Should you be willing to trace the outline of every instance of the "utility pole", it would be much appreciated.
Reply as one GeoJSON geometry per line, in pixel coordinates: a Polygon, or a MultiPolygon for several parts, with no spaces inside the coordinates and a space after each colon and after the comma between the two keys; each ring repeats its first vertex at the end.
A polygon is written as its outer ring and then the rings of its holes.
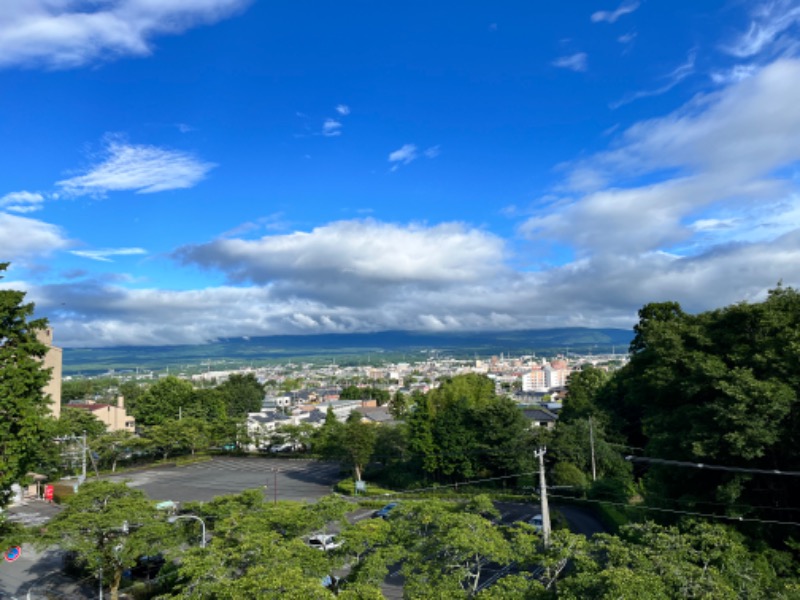
{"type": "Polygon", "coordinates": [[[546,452],[546,448],[542,447],[534,454],[539,460],[540,490],[540,500],[542,520],[542,533],[544,546],[545,550],[549,547],[551,527],[547,494],[544,461],[544,456],[546,452]]]}
{"type": "Polygon", "coordinates": [[[86,481],[87,475],[87,435],[84,429],[82,436],[82,473],[81,477],[80,484],[82,484],[86,481]]]}
{"type": "Polygon", "coordinates": [[[589,428],[590,440],[591,456],[592,478],[593,481],[596,481],[596,469],[595,450],[593,430],[593,425],[591,415],[589,418],[589,428]]]}

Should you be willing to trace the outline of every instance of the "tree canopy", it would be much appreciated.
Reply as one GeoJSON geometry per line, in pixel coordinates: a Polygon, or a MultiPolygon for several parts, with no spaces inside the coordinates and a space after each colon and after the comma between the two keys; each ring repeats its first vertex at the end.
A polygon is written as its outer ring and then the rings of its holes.
{"type": "Polygon", "coordinates": [[[794,470],[800,459],[800,333],[800,294],[792,288],[777,287],[762,303],[742,303],[695,315],[686,314],[674,301],[643,306],[631,346],[631,361],[597,394],[596,403],[607,413],[609,426],[621,433],[629,446],[644,447],[646,456],[675,461],[732,467],[728,470],[685,468],[667,464],[644,465],[646,498],[649,502],[667,507],[778,521],[799,521],[800,510],[793,508],[800,489],[799,479],[769,473],[775,470],[794,470]]]}

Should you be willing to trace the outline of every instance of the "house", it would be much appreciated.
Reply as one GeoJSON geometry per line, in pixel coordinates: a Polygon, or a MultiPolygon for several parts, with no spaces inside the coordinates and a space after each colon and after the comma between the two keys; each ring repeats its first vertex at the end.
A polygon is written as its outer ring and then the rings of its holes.
{"type": "Polygon", "coordinates": [[[558,418],[556,414],[550,410],[544,407],[539,407],[537,408],[527,408],[522,410],[523,416],[530,421],[532,427],[543,427],[547,429],[551,429],[555,427],[555,424],[558,418]]]}
{"type": "Polygon", "coordinates": [[[131,416],[127,415],[124,405],[124,398],[118,395],[116,405],[90,402],[91,403],[69,404],[69,408],[74,408],[90,412],[102,422],[105,424],[107,431],[111,432],[116,431],[127,431],[131,433],[135,433],[135,418],[131,416]]]}
{"type": "Polygon", "coordinates": [[[389,411],[387,406],[363,406],[355,410],[362,415],[362,422],[367,422],[375,424],[391,424],[395,423],[395,419],[389,411]]]}

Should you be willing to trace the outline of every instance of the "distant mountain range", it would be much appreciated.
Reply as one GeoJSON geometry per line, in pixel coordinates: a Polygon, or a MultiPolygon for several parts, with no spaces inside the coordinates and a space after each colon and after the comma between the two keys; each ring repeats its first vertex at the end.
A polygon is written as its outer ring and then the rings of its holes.
{"type": "Polygon", "coordinates": [[[568,353],[626,353],[633,334],[632,330],[576,328],[547,329],[492,332],[466,332],[426,333],[399,331],[345,334],[291,335],[223,339],[209,344],[150,347],[66,348],[63,354],[64,375],[105,373],[110,370],[166,370],[191,372],[292,361],[335,362],[342,365],[373,363],[388,361],[413,361],[432,355],[458,358],[485,357],[502,354],[509,355],[534,354],[546,356],[568,353]]]}

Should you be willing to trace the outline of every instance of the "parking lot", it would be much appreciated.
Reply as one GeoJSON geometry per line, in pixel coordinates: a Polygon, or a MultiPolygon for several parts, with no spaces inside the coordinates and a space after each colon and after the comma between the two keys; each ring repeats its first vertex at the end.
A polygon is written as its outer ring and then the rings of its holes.
{"type": "Polygon", "coordinates": [[[127,481],[129,486],[143,490],[151,499],[160,501],[169,500],[178,502],[197,501],[208,501],[218,496],[239,493],[247,489],[262,488],[269,499],[288,500],[315,500],[332,492],[332,486],[342,477],[338,463],[300,459],[281,459],[258,457],[215,457],[209,461],[184,466],[150,468],[107,477],[111,481],[127,481]]]}

